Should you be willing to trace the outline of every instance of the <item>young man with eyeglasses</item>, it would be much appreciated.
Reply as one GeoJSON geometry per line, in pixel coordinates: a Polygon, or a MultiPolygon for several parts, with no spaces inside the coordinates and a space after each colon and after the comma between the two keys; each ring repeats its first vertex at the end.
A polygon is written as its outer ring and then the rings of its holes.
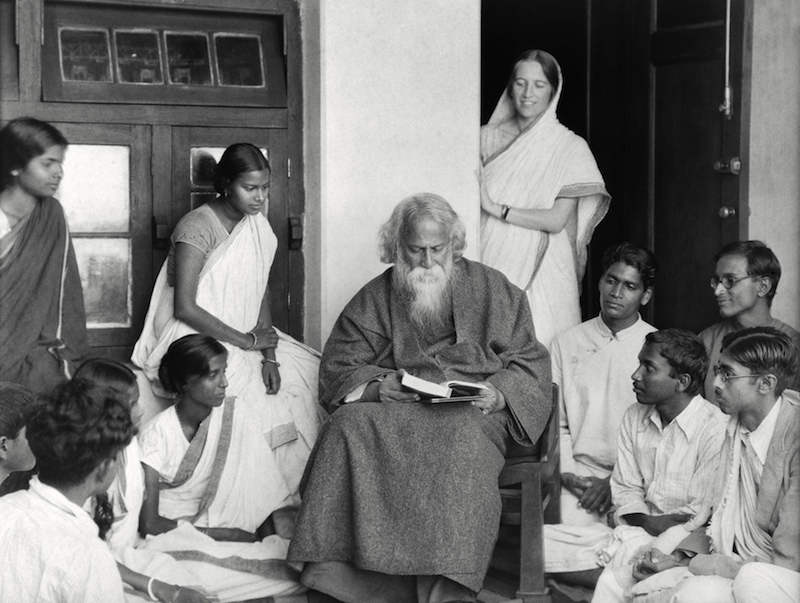
{"type": "MultiPolygon", "coordinates": [[[[787,334],[800,349],[800,333],[790,326],[772,316],[771,307],[781,275],[780,263],[773,252],[760,240],[733,242],[723,247],[715,257],[716,272],[710,283],[719,307],[720,314],[723,320],[703,330],[699,335],[708,350],[711,368],[719,363],[721,343],[726,335],[749,327],[766,326],[774,328],[787,334]]],[[[705,381],[704,396],[715,405],[714,374],[710,369],[705,381]]],[[[795,389],[800,388],[797,374],[790,376],[790,385],[795,389]]]]}
{"type": "Polygon", "coordinates": [[[658,549],[648,552],[634,570],[634,575],[643,580],[632,589],[637,601],[744,603],[800,603],[800,421],[800,394],[784,389],[798,364],[797,349],[785,333],[769,327],[755,327],[724,337],[719,363],[713,367],[716,400],[721,410],[730,416],[723,448],[720,476],[724,483],[709,526],[694,533],[668,555],[658,549]]]}

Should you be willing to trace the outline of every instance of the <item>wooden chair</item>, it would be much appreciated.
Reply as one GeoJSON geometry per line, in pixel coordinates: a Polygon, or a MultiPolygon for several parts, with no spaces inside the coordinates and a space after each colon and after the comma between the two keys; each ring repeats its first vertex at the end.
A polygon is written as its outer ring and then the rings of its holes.
{"type": "Polygon", "coordinates": [[[513,445],[507,453],[505,466],[499,478],[499,484],[503,506],[500,537],[492,559],[489,588],[501,592],[496,585],[507,580],[497,579],[497,574],[514,577],[517,587],[512,596],[527,603],[551,603],[551,598],[545,583],[543,537],[544,523],[558,523],[560,519],[559,421],[558,387],[553,384],[553,389],[550,418],[540,439],[534,446],[513,445]]]}

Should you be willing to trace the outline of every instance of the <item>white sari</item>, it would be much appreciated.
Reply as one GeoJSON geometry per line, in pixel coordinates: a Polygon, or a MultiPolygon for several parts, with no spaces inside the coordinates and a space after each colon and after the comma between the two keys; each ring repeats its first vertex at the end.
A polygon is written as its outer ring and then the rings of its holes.
{"type": "Polygon", "coordinates": [[[608,211],[610,197],[591,151],[585,141],[558,122],[556,111],[564,81],[559,67],[559,84],[555,95],[540,119],[512,140],[503,125],[516,116],[513,102],[507,90],[503,94],[488,124],[481,129],[481,156],[484,180],[491,198],[497,203],[520,209],[550,209],[558,197],[577,198],[577,215],[557,234],[516,226],[483,212],[481,222],[481,258],[484,263],[501,271],[516,285],[527,292],[538,340],[548,347],[553,336],[581,321],[579,301],[580,285],[586,265],[586,248],[596,227],[608,211]]]}
{"type": "MultiPolygon", "coordinates": [[[[296,576],[284,563],[289,542],[275,534],[255,543],[217,542],[196,529],[188,522],[181,521],[176,529],[163,534],[142,539],[138,532],[139,517],[144,496],[144,478],[140,458],[138,441],[134,440],[125,451],[124,463],[120,463],[120,473],[109,489],[109,497],[114,509],[114,522],[107,535],[107,541],[115,559],[133,571],[172,584],[200,589],[219,598],[221,603],[302,592],[296,576]]],[[[126,587],[126,600],[131,601],[150,600],[142,593],[135,592],[126,587]]],[[[222,482],[219,489],[229,498],[228,484],[222,482]]],[[[267,499],[259,508],[269,507],[270,503],[267,499]]],[[[209,448],[217,443],[206,440],[209,448]]],[[[218,502],[226,502],[224,495],[218,502]]],[[[198,477],[203,468],[198,466],[198,477]]]]}
{"type": "MultiPolygon", "coordinates": [[[[277,395],[267,395],[262,375],[261,352],[247,351],[223,342],[228,352],[227,378],[228,384],[227,395],[237,398],[237,405],[260,421],[261,432],[275,455],[275,462],[264,467],[258,478],[266,481],[275,490],[286,490],[292,495],[286,504],[299,504],[299,482],[318,433],[320,417],[317,401],[319,353],[279,331],[280,341],[276,350],[276,358],[281,365],[281,388],[277,395]]],[[[208,255],[200,274],[197,292],[197,304],[234,329],[247,333],[256,326],[277,244],[277,240],[266,218],[259,214],[244,217],[227,237],[208,255]]],[[[158,382],[158,369],[163,356],[173,341],[196,330],[174,317],[174,288],[169,285],[166,260],[156,282],[142,333],[134,348],[132,361],[145,372],[159,395],[165,395],[158,382]]]]}

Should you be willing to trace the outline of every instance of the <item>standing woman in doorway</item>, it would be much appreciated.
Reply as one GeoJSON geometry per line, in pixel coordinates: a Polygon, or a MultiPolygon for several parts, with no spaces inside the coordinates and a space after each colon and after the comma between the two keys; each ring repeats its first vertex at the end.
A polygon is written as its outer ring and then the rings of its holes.
{"type": "Polygon", "coordinates": [[[169,254],[156,283],[142,334],[134,349],[132,360],[158,388],[158,369],[164,355],[172,342],[192,332],[207,335],[223,343],[228,353],[227,368],[228,395],[236,397],[243,412],[252,412],[262,424],[262,433],[273,452],[273,462],[264,468],[263,479],[269,480],[275,490],[287,492],[286,507],[298,504],[299,482],[318,431],[317,379],[319,354],[273,328],[269,300],[268,279],[278,241],[265,215],[270,179],[270,166],[258,147],[242,142],[227,148],[215,169],[213,180],[218,197],[183,216],[172,235],[169,254]]]}
{"type": "Polygon", "coordinates": [[[69,378],[87,349],[85,312],[80,278],[66,220],[60,203],[53,197],[63,177],[63,164],[67,141],[61,132],[50,124],[28,117],[13,119],[0,132],[0,380],[20,383],[39,393],[49,393],[52,388],[69,378]]]}
{"type": "Polygon", "coordinates": [[[595,228],[608,211],[610,197],[591,151],[584,140],[559,123],[556,112],[563,85],[561,69],[553,56],[541,50],[528,50],[516,62],[508,84],[488,124],[481,128],[481,250],[483,262],[499,270],[527,293],[538,339],[547,347],[555,334],[581,322],[579,291],[586,263],[587,247],[595,228]]]}

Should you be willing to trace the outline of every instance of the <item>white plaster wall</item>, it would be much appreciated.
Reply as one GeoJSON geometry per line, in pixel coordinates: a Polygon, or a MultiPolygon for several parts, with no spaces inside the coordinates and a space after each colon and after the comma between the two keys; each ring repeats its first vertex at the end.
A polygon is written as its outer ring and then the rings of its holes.
{"type": "Polygon", "coordinates": [[[773,308],[773,315],[800,329],[800,100],[800,3],[796,0],[754,0],[751,133],[750,150],[750,207],[749,238],[763,240],[773,249],[781,263],[783,273],[773,308]]]}
{"type": "Polygon", "coordinates": [[[304,0],[300,3],[303,28],[306,197],[306,339],[310,345],[321,348],[344,305],[362,285],[386,268],[378,260],[377,231],[398,201],[421,190],[437,193],[448,199],[465,221],[468,232],[467,257],[477,258],[479,200],[476,176],[479,152],[480,0],[420,0],[346,0],[340,1],[304,0]]]}

